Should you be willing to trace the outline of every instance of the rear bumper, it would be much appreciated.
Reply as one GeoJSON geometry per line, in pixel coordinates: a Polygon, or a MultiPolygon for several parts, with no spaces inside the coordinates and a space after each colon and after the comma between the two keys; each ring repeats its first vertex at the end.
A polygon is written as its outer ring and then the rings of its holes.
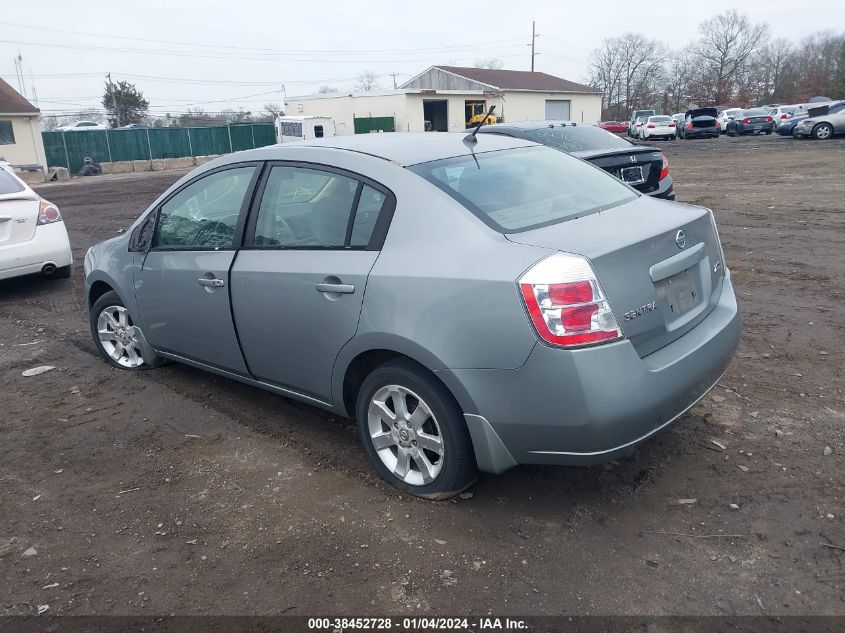
{"type": "Polygon", "coordinates": [[[600,463],[629,452],[637,445],[679,418],[714,386],[729,364],[740,338],[740,317],[729,275],[726,275],[719,303],[698,326],[667,346],[641,359],[628,340],[590,348],[568,351],[537,344],[525,364],[516,370],[444,370],[437,373],[453,392],[466,394],[476,409],[470,416],[473,422],[470,426],[480,469],[497,473],[519,463],[556,464],[583,464],[600,463]]]}
{"type": "Polygon", "coordinates": [[[652,197],[670,200],[675,200],[675,193],[673,187],[673,181],[670,175],[667,177],[660,181],[659,181],[657,190],[650,192],[641,192],[652,197]]]}
{"type": "Polygon", "coordinates": [[[34,238],[28,241],[7,245],[0,245],[0,279],[4,279],[36,273],[40,273],[45,265],[51,264],[58,268],[66,267],[72,263],[72,253],[64,221],[36,227],[34,238]]]}
{"type": "Polygon", "coordinates": [[[720,129],[717,127],[710,128],[695,128],[691,130],[685,128],[684,137],[689,139],[698,138],[717,138],[720,133],[720,129]]]}
{"type": "Polygon", "coordinates": [[[772,122],[767,124],[762,124],[762,126],[759,130],[755,130],[753,126],[747,126],[743,125],[735,126],[734,132],[739,135],[748,135],[770,133],[774,130],[774,126],[772,122]]]}

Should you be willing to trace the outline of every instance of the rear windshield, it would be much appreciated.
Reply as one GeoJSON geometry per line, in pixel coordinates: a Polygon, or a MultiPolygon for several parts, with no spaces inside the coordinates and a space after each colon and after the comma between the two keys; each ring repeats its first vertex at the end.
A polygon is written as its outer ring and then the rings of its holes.
{"type": "Polygon", "coordinates": [[[0,195],[20,192],[26,190],[18,179],[10,174],[4,169],[0,168],[0,195]]]}
{"type": "Polygon", "coordinates": [[[671,117],[667,116],[654,116],[649,119],[652,122],[668,122],[672,120],[671,117]]]}
{"type": "Polygon", "coordinates": [[[765,116],[768,114],[765,110],[759,109],[750,109],[743,112],[743,116],[765,116]]]}
{"type": "Polygon", "coordinates": [[[526,132],[524,137],[529,140],[543,144],[565,152],[626,148],[630,148],[632,144],[616,135],[600,128],[589,125],[543,128],[526,132]]]}
{"type": "Polygon", "coordinates": [[[518,232],[556,223],[613,207],[635,199],[638,195],[612,176],[596,167],[554,149],[532,147],[459,157],[420,164],[409,169],[435,185],[466,207],[491,227],[503,233],[518,232]]]}

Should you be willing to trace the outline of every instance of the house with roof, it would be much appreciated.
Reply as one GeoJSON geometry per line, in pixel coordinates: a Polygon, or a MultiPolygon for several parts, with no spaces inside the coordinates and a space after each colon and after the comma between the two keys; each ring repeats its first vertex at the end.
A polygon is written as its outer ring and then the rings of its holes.
{"type": "Polygon", "coordinates": [[[43,181],[47,171],[46,158],[41,131],[40,111],[0,77],[0,158],[11,164],[22,176],[31,181],[43,181]]]}
{"type": "Polygon", "coordinates": [[[288,115],[332,117],[338,134],[345,134],[387,131],[460,131],[466,129],[473,115],[495,105],[494,115],[503,122],[552,119],[594,124],[600,120],[602,93],[594,88],[541,72],[520,71],[446,66],[432,66],[394,90],[359,92],[343,92],[288,98],[285,110],[288,115]]]}

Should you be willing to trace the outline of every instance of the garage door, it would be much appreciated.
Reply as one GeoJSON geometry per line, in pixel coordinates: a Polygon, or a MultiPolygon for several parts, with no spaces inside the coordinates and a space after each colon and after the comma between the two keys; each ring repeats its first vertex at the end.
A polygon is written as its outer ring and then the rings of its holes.
{"type": "Polygon", "coordinates": [[[570,120],[570,100],[545,100],[545,118],[551,120],[570,120]]]}

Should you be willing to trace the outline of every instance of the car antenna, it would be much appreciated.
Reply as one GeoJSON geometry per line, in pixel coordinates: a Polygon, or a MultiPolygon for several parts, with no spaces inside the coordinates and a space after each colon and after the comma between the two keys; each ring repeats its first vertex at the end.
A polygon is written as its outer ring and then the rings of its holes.
{"type": "Polygon", "coordinates": [[[466,142],[476,143],[477,141],[476,135],[479,130],[484,124],[487,120],[487,118],[491,116],[496,106],[492,105],[486,115],[479,122],[474,129],[472,133],[466,135],[463,140],[466,142]]]}

